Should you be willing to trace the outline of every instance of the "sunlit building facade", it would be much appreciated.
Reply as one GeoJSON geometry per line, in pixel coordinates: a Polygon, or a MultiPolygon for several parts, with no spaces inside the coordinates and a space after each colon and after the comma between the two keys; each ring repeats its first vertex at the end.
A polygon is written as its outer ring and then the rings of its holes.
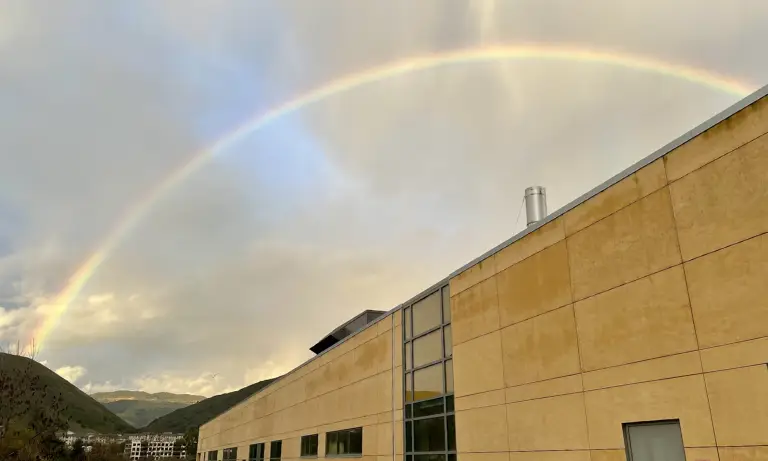
{"type": "Polygon", "coordinates": [[[318,355],[268,387],[200,428],[197,460],[293,461],[302,458],[362,457],[374,461],[751,461],[768,459],[768,118],[767,86],[572,203],[551,214],[390,312],[375,314],[357,333],[321,341],[318,355]]]}

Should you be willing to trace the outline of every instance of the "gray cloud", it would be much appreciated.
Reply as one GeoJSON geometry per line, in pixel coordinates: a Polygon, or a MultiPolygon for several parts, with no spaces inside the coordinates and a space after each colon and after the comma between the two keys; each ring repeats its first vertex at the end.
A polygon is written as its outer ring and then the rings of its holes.
{"type": "MultiPolygon", "coordinates": [[[[87,390],[127,387],[211,394],[283,372],[309,357],[308,347],[337,325],[364,309],[390,309],[523,227],[517,219],[522,188],[535,182],[547,185],[555,209],[737,100],[737,96],[679,79],[607,65],[529,60],[464,64],[408,74],[341,93],[282,118],[229,149],[154,204],[144,221],[124,239],[90,280],[46,341],[45,360],[87,390]]],[[[85,1],[40,5],[10,0],[0,3],[0,307],[0,342],[30,335],[45,305],[130,208],[166,176],[236,125],[276,104],[340,76],[411,56],[492,44],[551,43],[624,52],[707,69],[755,85],[768,81],[768,66],[759,58],[768,7],[760,2],[580,2],[560,1],[410,2],[304,1],[248,2],[179,1],[112,4],[85,1]]]]}

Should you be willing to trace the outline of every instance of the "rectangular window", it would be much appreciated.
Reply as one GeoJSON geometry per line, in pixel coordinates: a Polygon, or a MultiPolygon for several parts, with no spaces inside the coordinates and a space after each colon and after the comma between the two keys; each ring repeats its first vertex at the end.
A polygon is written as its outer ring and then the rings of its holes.
{"type": "Polygon", "coordinates": [[[318,454],[318,437],[317,433],[312,435],[301,436],[301,443],[300,456],[305,457],[316,457],[318,454]]]}
{"type": "Polygon", "coordinates": [[[678,420],[671,421],[664,421],[624,424],[625,443],[628,461],[686,461],[680,425],[678,420]]]}
{"type": "Polygon", "coordinates": [[[216,461],[218,458],[218,451],[209,451],[208,454],[208,461],[216,461]]]}
{"type": "Polygon", "coordinates": [[[445,286],[442,290],[442,303],[443,319],[443,323],[448,323],[451,321],[450,300],[449,291],[449,287],[445,286]]]}
{"type": "Polygon", "coordinates": [[[238,459],[237,458],[237,448],[235,447],[233,448],[227,448],[223,450],[223,453],[222,460],[226,461],[230,461],[238,459]]]}
{"type": "Polygon", "coordinates": [[[425,452],[446,451],[445,419],[441,415],[440,417],[414,420],[414,452],[425,452]]]}
{"type": "Polygon", "coordinates": [[[264,447],[265,449],[264,443],[258,443],[256,444],[251,444],[249,447],[249,461],[264,461],[264,447]]]}
{"type": "Polygon", "coordinates": [[[442,323],[442,317],[441,292],[437,291],[412,306],[412,325],[413,331],[412,333],[414,337],[439,325],[442,323]]]}
{"type": "Polygon", "coordinates": [[[278,461],[281,459],[282,445],[282,440],[272,441],[270,444],[270,461],[278,461]]]}
{"type": "Polygon", "coordinates": [[[435,361],[443,358],[443,349],[440,329],[412,341],[413,343],[413,366],[418,367],[435,361]]]}
{"type": "Polygon", "coordinates": [[[442,362],[438,364],[418,370],[413,373],[414,401],[422,400],[432,398],[443,394],[443,367],[442,362]]]}
{"type": "Polygon", "coordinates": [[[362,442],[363,432],[362,428],[354,428],[331,432],[326,433],[326,456],[337,456],[362,455],[362,442]]]}

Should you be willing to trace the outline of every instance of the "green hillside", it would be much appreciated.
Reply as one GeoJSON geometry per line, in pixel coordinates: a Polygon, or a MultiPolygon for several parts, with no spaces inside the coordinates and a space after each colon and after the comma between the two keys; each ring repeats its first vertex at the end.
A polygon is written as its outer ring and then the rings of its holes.
{"type": "Polygon", "coordinates": [[[135,431],[136,430],[101,404],[42,364],[22,356],[0,353],[0,369],[12,375],[22,373],[26,366],[31,366],[31,374],[39,376],[41,382],[46,385],[53,395],[61,393],[65,407],[62,414],[70,419],[71,430],[88,430],[100,433],[122,433],[135,431]]]}
{"type": "Polygon", "coordinates": [[[235,405],[256,393],[278,378],[273,378],[250,385],[234,392],[217,395],[201,401],[195,404],[174,411],[152,422],[141,431],[146,432],[168,432],[183,433],[190,429],[196,429],[202,424],[231,408],[235,405]]]}

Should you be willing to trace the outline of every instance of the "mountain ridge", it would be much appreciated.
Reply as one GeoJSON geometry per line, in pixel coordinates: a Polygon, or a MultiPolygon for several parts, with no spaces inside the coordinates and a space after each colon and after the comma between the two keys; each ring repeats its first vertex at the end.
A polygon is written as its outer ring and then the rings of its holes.
{"type": "Polygon", "coordinates": [[[100,403],[107,403],[126,400],[133,401],[152,401],[173,403],[186,404],[193,404],[205,399],[205,396],[189,394],[179,394],[167,392],[149,393],[144,391],[124,390],[117,390],[117,391],[93,393],[89,395],[100,403]]]}

